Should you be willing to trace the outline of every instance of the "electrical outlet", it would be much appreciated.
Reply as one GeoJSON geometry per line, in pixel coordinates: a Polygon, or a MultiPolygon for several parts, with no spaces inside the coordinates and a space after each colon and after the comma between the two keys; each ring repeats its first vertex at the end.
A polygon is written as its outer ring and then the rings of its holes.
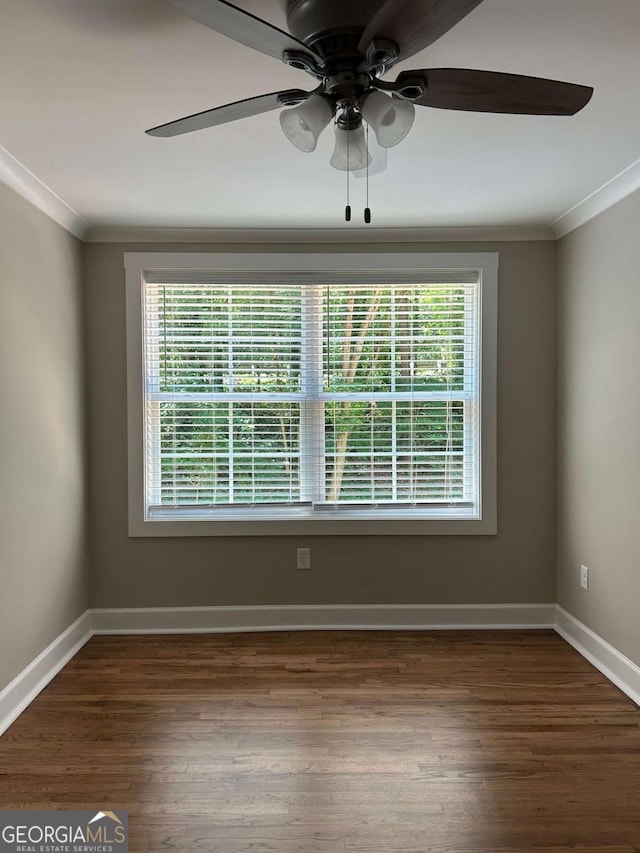
{"type": "Polygon", "coordinates": [[[302,570],[311,570],[311,555],[310,548],[297,548],[297,569],[302,570]]]}
{"type": "Polygon", "coordinates": [[[580,584],[583,589],[588,590],[589,588],[589,569],[586,565],[581,565],[580,570],[580,584]]]}

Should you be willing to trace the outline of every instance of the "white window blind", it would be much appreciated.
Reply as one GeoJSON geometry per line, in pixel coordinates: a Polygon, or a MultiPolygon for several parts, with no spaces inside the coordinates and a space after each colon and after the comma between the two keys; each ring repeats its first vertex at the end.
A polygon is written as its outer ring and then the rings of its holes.
{"type": "Polygon", "coordinates": [[[477,274],[440,275],[426,281],[394,280],[343,276],[339,281],[294,281],[281,274],[276,280],[207,280],[206,275],[183,280],[157,273],[144,283],[145,485],[148,518],[226,518],[393,514],[403,517],[421,513],[431,517],[478,518],[479,502],[480,311],[477,274]]]}

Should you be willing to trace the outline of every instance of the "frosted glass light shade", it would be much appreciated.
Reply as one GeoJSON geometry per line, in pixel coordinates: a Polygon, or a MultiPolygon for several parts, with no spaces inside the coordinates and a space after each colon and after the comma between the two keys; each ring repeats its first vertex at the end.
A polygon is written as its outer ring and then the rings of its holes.
{"type": "Polygon", "coordinates": [[[379,91],[372,91],[362,103],[362,116],[373,129],[380,146],[386,148],[393,147],[405,138],[413,124],[415,116],[415,106],[410,102],[403,99],[389,96],[379,91]]]}
{"type": "Polygon", "coordinates": [[[374,133],[368,135],[365,128],[365,136],[369,153],[371,157],[371,162],[367,168],[352,171],[353,176],[357,179],[376,176],[375,175],[385,171],[387,167],[389,149],[381,147],[378,142],[374,133]]]}
{"type": "Polygon", "coordinates": [[[353,171],[364,168],[372,163],[372,159],[367,148],[363,126],[349,130],[336,125],[336,141],[334,151],[330,160],[330,165],[340,171],[353,171]]]}
{"type": "Polygon", "coordinates": [[[280,113],[280,122],[283,132],[292,144],[300,150],[306,153],[314,152],[319,137],[322,131],[332,119],[333,113],[330,105],[321,95],[312,95],[304,103],[292,109],[285,110],[280,113]]]}

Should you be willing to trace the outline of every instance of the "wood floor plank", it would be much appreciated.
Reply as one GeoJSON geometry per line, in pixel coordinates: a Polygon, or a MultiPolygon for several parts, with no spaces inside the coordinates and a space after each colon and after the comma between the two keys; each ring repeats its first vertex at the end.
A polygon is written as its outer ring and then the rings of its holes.
{"type": "Polygon", "coordinates": [[[0,807],[128,809],[132,853],[156,853],[165,850],[217,853],[635,853],[640,853],[640,710],[553,632],[289,632],[264,634],[94,637],[0,739],[0,807]]]}

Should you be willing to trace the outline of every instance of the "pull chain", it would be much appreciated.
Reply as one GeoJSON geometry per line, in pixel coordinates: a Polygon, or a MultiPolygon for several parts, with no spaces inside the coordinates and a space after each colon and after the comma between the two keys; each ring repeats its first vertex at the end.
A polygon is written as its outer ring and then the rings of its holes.
{"type": "Polygon", "coordinates": [[[351,221],[350,189],[350,133],[347,126],[347,159],[346,182],[346,198],[347,202],[345,210],[345,221],[351,221]]]}
{"type": "Polygon", "coordinates": [[[366,173],[366,206],[364,212],[364,220],[367,225],[371,222],[371,213],[369,205],[369,125],[367,122],[366,129],[366,148],[367,152],[366,173]]]}

